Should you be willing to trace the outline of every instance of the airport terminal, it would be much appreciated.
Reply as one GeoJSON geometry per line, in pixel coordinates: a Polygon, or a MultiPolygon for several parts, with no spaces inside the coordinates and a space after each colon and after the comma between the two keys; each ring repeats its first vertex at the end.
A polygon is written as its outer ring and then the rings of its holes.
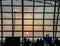
{"type": "Polygon", "coordinates": [[[0,0],[0,46],[60,46],[60,0],[0,0]]]}

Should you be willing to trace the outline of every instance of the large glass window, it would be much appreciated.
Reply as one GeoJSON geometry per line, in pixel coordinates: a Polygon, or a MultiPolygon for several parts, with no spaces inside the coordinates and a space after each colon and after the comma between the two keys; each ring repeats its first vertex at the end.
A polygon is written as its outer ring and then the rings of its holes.
{"type": "Polygon", "coordinates": [[[40,0],[30,0],[32,1],[28,0],[3,0],[5,1],[2,0],[2,2],[0,2],[1,3],[0,6],[0,38],[2,39],[3,38],[4,39],[6,37],[21,37],[21,39],[24,37],[26,37],[30,39],[31,40],[33,40],[34,38],[34,40],[45,37],[47,33],[48,34],[49,34],[50,37],[54,38],[58,37],[60,40],[59,36],[60,38],[60,11],[58,6],[60,6],[58,4],[60,3],[56,2],[56,7],[55,5],[55,1],[51,1],[50,3],[50,1],[40,0]]]}

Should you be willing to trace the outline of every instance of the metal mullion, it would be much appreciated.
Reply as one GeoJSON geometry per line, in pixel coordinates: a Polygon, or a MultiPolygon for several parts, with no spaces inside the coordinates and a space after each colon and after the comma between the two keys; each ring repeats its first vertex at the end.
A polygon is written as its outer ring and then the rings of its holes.
{"type": "Polygon", "coordinates": [[[57,29],[59,25],[58,26],[59,14],[60,9],[59,11],[59,5],[58,7],[57,11],[58,9],[57,18],[56,23],[56,27],[55,38],[57,35],[57,29]]]}
{"type": "MultiPolygon", "coordinates": [[[[3,40],[3,17],[2,6],[2,0],[1,1],[1,44],[2,44],[3,40]]],[[[2,46],[2,45],[1,45],[1,46],[2,46]]]]}
{"type": "Polygon", "coordinates": [[[45,0],[44,0],[44,4],[43,11],[43,38],[44,36],[44,24],[45,12],[45,0]]]}
{"type": "MultiPolygon", "coordinates": [[[[41,14],[45,12],[35,12],[33,13],[36,14],[41,14]]],[[[47,14],[53,14],[54,12],[46,12],[44,13],[47,14]]],[[[24,13],[28,13],[32,14],[33,12],[24,12],[24,13]]],[[[2,12],[5,13],[13,13],[11,12],[2,12]]],[[[21,13],[23,12],[12,12],[15,13],[21,13]]],[[[55,12],[57,14],[59,12],[55,12]]],[[[0,13],[1,13],[1,12],[0,11],[0,13]]],[[[59,13],[60,15],[60,12],[59,13]]]]}
{"type": "Polygon", "coordinates": [[[23,44],[24,32],[24,0],[20,0],[22,1],[22,44],[23,44]]]}
{"type": "MultiPolygon", "coordinates": [[[[32,40],[33,40],[33,44],[34,44],[34,6],[35,6],[35,0],[33,0],[33,27],[32,28],[33,28],[33,31],[32,31],[32,37],[33,39],[32,40]]],[[[33,45],[34,46],[34,45],[33,45]]]]}
{"type": "MultiPolygon", "coordinates": [[[[23,5],[26,7],[32,7],[34,5],[23,5]]],[[[43,7],[43,5],[35,5],[35,7],[43,7]]],[[[13,5],[16,6],[20,7],[22,5],[13,5]]],[[[51,6],[45,6],[48,7],[55,7],[53,5],[51,6]]],[[[4,6],[12,6],[10,5],[1,5],[4,6]]],[[[57,5],[56,7],[58,7],[57,5]]]]}
{"type": "MultiPolygon", "coordinates": [[[[24,32],[32,32],[34,30],[27,30],[29,31],[25,30],[24,32]]],[[[16,30],[13,32],[22,32],[22,30],[16,30]]],[[[33,32],[42,32],[42,30],[36,30],[33,32]]],[[[4,32],[11,32],[13,30],[6,31],[8,30],[4,30],[4,32]]],[[[47,31],[43,31],[46,32],[54,32],[49,30],[47,31]]],[[[60,32],[60,31],[54,31],[56,32],[60,32]]],[[[0,32],[1,32],[1,31],[0,30],[0,32]]]]}
{"type": "Polygon", "coordinates": [[[13,0],[11,0],[11,5],[12,13],[11,11],[12,15],[12,37],[14,37],[14,24],[13,13],[13,0]]]}
{"type": "MultiPolygon", "coordinates": [[[[3,24],[3,26],[13,26],[10,24],[3,24]]],[[[12,24],[15,26],[23,26],[21,24],[14,24],[16,25],[12,24]]],[[[24,26],[31,26],[34,24],[25,24],[24,26]]],[[[35,26],[44,26],[42,24],[40,24],[42,25],[38,24],[39,25],[35,24],[34,25],[35,26]]],[[[52,24],[48,25],[50,24],[48,24],[44,25],[45,26],[53,26],[52,24]]],[[[60,25],[54,25],[55,26],[60,26],[60,25]]],[[[0,25],[1,27],[1,23],[0,25]]]]}
{"type": "Polygon", "coordinates": [[[55,32],[55,20],[56,8],[56,0],[55,1],[54,11],[53,15],[54,13],[53,20],[53,40],[54,42],[55,35],[54,30],[55,32]]]}
{"type": "MultiPolygon", "coordinates": [[[[42,38],[42,36],[35,36],[34,38],[42,38]]],[[[27,38],[32,38],[31,36],[27,36],[27,38]]],[[[5,37],[6,36],[2,37],[5,38],[5,37]]],[[[60,37],[56,37],[59,38],[60,38],[60,37]]],[[[0,38],[1,38],[1,37],[0,36],[0,38]]],[[[21,38],[22,38],[22,37],[21,36],[21,38]]],[[[53,38],[53,37],[52,36],[52,38],[53,38]]],[[[55,38],[55,37],[54,36],[54,38],[55,38]]]]}
{"type": "MultiPolygon", "coordinates": [[[[13,20],[11,18],[3,18],[3,20],[13,20]]],[[[32,20],[33,18],[25,18],[24,20],[32,20]]],[[[40,19],[36,18],[35,18],[33,19],[36,20],[44,20],[39,18],[40,19]]],[[[16,18],[14,20],[21,20],[23,19],[16,18]]],[[[50,19],[46,18],[48,19],[43,19],[46,20],[52,20],[54,19],[50,19]]],[[[55,20],[57,20],[56,18],[55,20]]],[[[0,19],[1,19],[1,18],[0,17],[0,19]]],[[[60,19],[59,18],[59,20],[60,20],[60,19]]]]}

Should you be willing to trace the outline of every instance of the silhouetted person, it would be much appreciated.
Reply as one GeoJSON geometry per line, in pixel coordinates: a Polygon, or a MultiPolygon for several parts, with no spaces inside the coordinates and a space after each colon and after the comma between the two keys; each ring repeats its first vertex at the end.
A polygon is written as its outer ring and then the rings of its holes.
{"type": "Polygon", "coordinates": [[[27,43],[27,46],[30,46],[31,42],[28,38],[26,45],[27,43]]]}
{"type": "Polygon", "coordinates": [[[50,35],[47,34],[46,37],[43,38],[43,39],[47,46],[51,46],[52,42],[52,38],[48,36],[50,35]]]}
{"type": "Polygon", "coordinates": [[[27,40],[25,36],[23,46],[27,46],[27,40]]]}
{"type": "Polygon", "coordinates": [[[59,46],[60,46],[60,41],[57,37],[54,42],[54,45],[59,46]]]}
{"type": "Polygon", "coordinates": [[[38,38],[35,44],[36,46],[40,46],[40,42],[38,38]]]}
{"type": "Polygon", "coordinates": [[[40,42],[40,46],[44,46],[44,43],[42,39],[40,39],[39,44],[40,42]]]}
{"type": "Polygon", "coordinates": [[[6,37],[5,44],[2,46],[20,46],[20,37],[6,37]]]}

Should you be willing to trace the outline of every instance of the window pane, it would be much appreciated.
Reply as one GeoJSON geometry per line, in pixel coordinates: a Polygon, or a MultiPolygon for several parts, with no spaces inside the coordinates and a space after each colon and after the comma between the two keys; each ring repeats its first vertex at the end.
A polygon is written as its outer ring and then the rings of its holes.
{"type": "Polygon", "coordinates": [[[14,20],[15,21],[15,25],[18,24],[16,25],[21,24],[22,26],[22,20],[14,20]]]}
{"type": "Polygon", "coordinates": [[[43,27],[41,26],[34,26],[34,31],[42,31],[43,29],[43,27]]]}
{"type": "Polygon", "coordinates": [[[9,31],[10,30],[11,31],[12,30],[12,26],[3,26],[3,30],[5,31],[9,31]]]}
{"type": "Polygon", "coordinates": [[[24,12],[33,12],[33,7],[24,7],[24,12]]]}
{"type": "Polygon", "coordinates": [[[11,37],[12,36],[12,32],[3,32],[3,37],[11,37]]]}
{"type": "Polygon", "coordinates": [[[43,7],[35,7],[34,11],[37,12],[43,12],[43,7]]]}
{"type": "Polygon", "coordinates": [[[44,26],[44,31],[53,31],[53,26],[44,26]]]}
{"type": "Polygon", "coordinates": [[[10,13],[3,13],[3,18],[12,18],[12,14],[10,13]]]}
{"type": "Polygon", "coordinates": [[[43,38],[43,32],[34,32],[34,36],[42,36],[43,38]]]}
{"type": "Polygon", "coordinates": [[[60,26],[57,26],[57,30],[60,31],[60,26]]]}
{"type": "Polygon", "coordinates": [[[12,11],[11,7],[3,6],[2,7],[2,11],[5,12],[11,12],[12,11]]]}
{"type": "Polygon", "coordinates": [[[24,14],[24,20],[25,18],[32,19],[33,19],[33,14],[29,14],[28,13],[24,14]]]}
{"type": "Polygon", "coordinates": [[[44,20],[44,24],[47,25],[53,25],[53,20],[44,20]]]}
{"type": "Polygon", "coordinates": [[[45,14],[45,19],[53,19],[53,14],[45,14]]]}
{"type": "Polygon", "coordinates": [[[57,33],[57,37],[60,37],[60,32],[55,32],[57,33]]]}
{"type": "Polygon", "coordinates": [[[1,30],[1,25],[0,27],[0,32],[1,30]]]}
{"type": "Polygon", "coordinates": [[[33,20],[24,20],[24,25],[32,25],[33,24],[33,20]]]}
{"type": "Polygon", "coordinates": [[[34,25],[43,25],[43,20],[34,20],[34,25]]]}
{"type": "Polygon", "coordinates": [[[21,36],[22,38],[22,32],[14,32],[14,37],[20,37],[21,36]]]}
{"type": "Polygon", "coordinates": [[[11,24],[12,26],[12,20],[3,20],[3,24],[11,24]]]}
{"type": "Polygon", "coordinates": [[[22,18],[22,14],[20,13],[13,13],[13,18],[23,19],[22,18]]]}
{"type": "Polygon", "coordinates": [[[24,31],[32,31],[33,27],[32,29],[32,26],[24,26],[24,31]]]}
{"type": "Polygon", "coordinates": [[[45,12],[54,12],[54,7],[45,7],[45,12]]]}
{"type": "Polygon", "coordinates": [[[23,0],[13,0],[13,5],[21,5],[22,1],[23,0]]]}
{"type": "Polygon", "coordinates": [[[43,14],[35,14],[34,17],[36,19],[43,19],[43,14]]]}
{"type": "Polygon", "coordinates": [[[24,1],[24,5],[33,5],[33,1],[28,1],[30,0],[26,1],[28,0],[24,1]]]}
{"type": "Polygon", "coordinates": [[[22,31],[22,26],[15,26],[15,31],[22,31]]]}
{"type": "Polygon", "coordinates": [[[4,0],[6,1],[2,1],[2,5],[11,5],[11,0],[4,0]]]}
{"type": "Polygon", "coordinates": [[[20,7],[15,7],[14,5],[13,10],[13,12],[22,12],[22,8],[20,7]]]}

